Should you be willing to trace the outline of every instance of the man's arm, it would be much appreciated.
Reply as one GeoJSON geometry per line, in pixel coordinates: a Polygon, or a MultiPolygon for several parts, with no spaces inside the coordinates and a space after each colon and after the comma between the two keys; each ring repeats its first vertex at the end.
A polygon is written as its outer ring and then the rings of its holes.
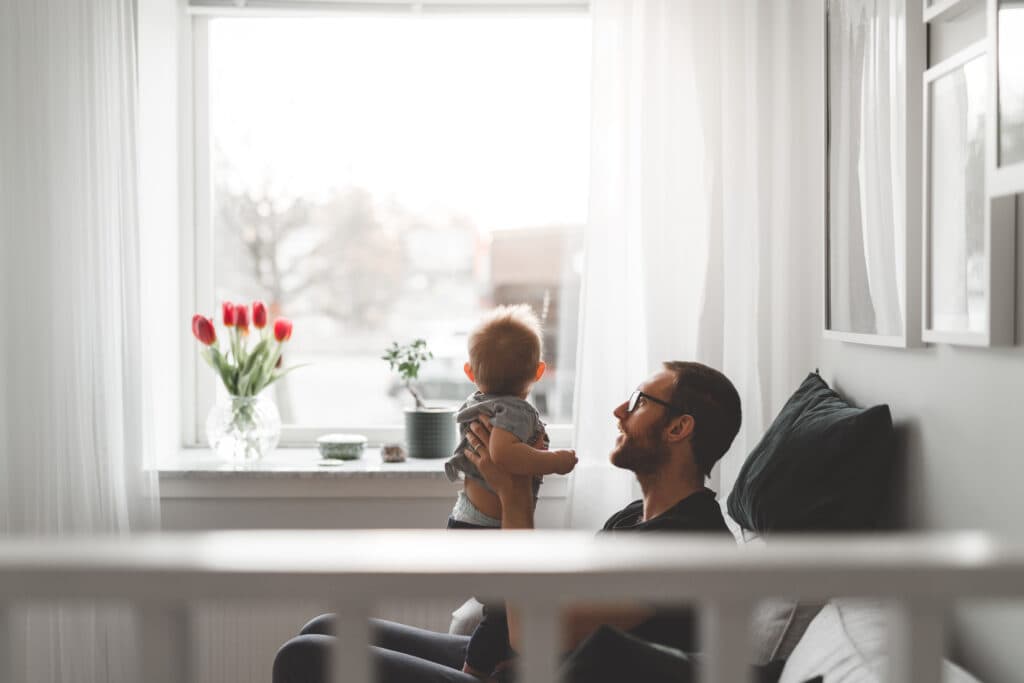
{"type": "Polygon", "coordinates": [[[534,525],[533,518],[534,503],[532,477],[527,475],[518,475],[507,471],[495,464],[488,446],[492,429],[487,418],[483,417],[480,422],[471,423],[467,438],[472,449],[465,449],[465,456],[475,465],[489,486],[497,493],[502,505],[502,529],[532,529],[534,525]]]}
{"type": "Polygon", "coordinates": [[[492,461],[507,472],[520,475],[566,474],[572,470],[576,463],[575,451],[567,450],[540,450],[522,442],[510,432],[502,428],[492,427],[488,443],[488,448],[492,461]]]}
{"type": "MultiPolygon", "coordinates": [[[[481,421],[472,423],[467,438],[472,449],[465,449],[465,455],[477,468],[489,486],[498,494],[502,509],[502,529],[534,529],[534,505],[532,483],[532,477],[515,475],[504,471],[495,464],[488,449],[491,431],[491,425],[484,416],[481,421]]],[[[518,651],[520,641],[519,636],[520,632],[518,615],[511,605],[506,604],[506,616],[509,628],[509,641],[512,648],[518,651]]]]}

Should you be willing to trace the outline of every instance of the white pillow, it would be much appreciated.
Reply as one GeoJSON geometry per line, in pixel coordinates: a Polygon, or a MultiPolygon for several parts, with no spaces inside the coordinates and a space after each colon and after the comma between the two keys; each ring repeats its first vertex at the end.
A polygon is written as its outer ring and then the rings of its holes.
{"type": "Polygon", "coordinates": [[[483,604],[471,597],[452,613],[452,620],[449,627],[449,633],[457,635],[471,635],[483,617],[483,604]]]}
{"type": "MultiPolygon", "coordinates": [[[[886,603],[879,600],[855,600],[837,599],[831,601],[819,612],[790,656],[779,679],[779,683],[800,683],[818,675],[824,675],[824,683],[884,683],[887,661],[886,653],[887,635],[886,603]]],[[[978,683],[974,678],[945,661],[943,680],[947,683],[978,683]]]]}

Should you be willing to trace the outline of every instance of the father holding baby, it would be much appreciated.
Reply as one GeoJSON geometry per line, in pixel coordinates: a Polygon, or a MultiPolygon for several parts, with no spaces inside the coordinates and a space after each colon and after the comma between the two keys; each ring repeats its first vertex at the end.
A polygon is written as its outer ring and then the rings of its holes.
{"type": "MultiPolygon", "coordinates": [[[[602,532],[705,532],[729,535],[713,491],[704,486],[714,464],[728,451],[741,423],[740,396],[725,375],[698,362],[665,362],[663,369],[648,378],[612,412],[621,431],[610,454],[611,464],[635,473],[643,496],[608,518],[602,532]]],[[[482,673],[466,663],[470,637],[432,632],[389,622],[375,621],[374,661],[380,683],[476,683],[489,676],[498,681],[508,680],[510,669],[482,673]]],[[[665,610],[639,606],[610,608],[596,606],[571,608],[564,617],[566,649],[571,652],[603,626],[611,626],[644,640],[688,652],[695,650],[692,617],[688,610],[665,610]]],[[[466,437],[470,447],[464,454],[500,501],[500,520],[502,529],[533,529],[535,498],[534,476],[510,473],[496,465],[489,450],[492,423],[484,417],[471,425],[466,437]]],[[[320,683],[331,649],[331,615],[324,615],[313,620],[278,652],[274,665],[273,683],[320,683]]],[[[521,638],[514,612],[509,613],[508,638],[514,651],[521,638]]]]}

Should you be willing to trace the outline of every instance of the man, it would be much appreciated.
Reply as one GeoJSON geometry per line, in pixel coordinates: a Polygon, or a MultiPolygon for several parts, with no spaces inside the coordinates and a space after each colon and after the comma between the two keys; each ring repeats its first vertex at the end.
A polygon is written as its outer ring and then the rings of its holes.
{"type": "MultiPolygon", "coordinates": [[[[740,399],[732,383],[721,373],[697,362],[665,362],[664,369],[644,381],[631,396],[612,411],[621,432],[609,457],[613,465],[634,471],[644,496],[613,515],[604,526],[604,532],[659,531],[729,533],[713,493],[703,485],[714,464],[726,453],[740,427],[741,415],[740,399]]],[[[481,672],[463,671],[468,637],[434,633],[388,622],[375,621],[376,644],[373,650],[379,680],[386,683],[478,683],[481,672]]],[[[572,650],[603,625],[617,627],[642,639],[684,650],[693,650],[692,621],[687,611],[635,607],[583,607],[571,609],[565,616],[567,650],[572,650]]],[[[502,529],[533,528],[533,494],[530,478],[511,475],[494,466],[487,451],[488,425],[474,424],[470,443],[476,451],[466,453],[502,501],[502,529]]],[[[330,615],[324,615],[307,624],[301,635],[285,644],[275,658],[273,683],[312,683],[324,680],[322,672],[330,651],[330,615]]],[[[516,613],[509,612],[510,641],[514,650],[521,639],[516,613]]]]}

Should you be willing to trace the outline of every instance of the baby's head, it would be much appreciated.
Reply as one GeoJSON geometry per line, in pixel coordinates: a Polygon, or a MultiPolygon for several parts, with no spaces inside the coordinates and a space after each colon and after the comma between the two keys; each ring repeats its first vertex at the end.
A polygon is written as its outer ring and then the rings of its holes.
{"type": "Polygon", "coordinates": [[[541,360],[542,344],[540,323],[529,305],[522,304],[513,306],[500,306],[487,314],[470,334],[468,342],[469,362],[465,364],[466,375],[485,393],[525,397],[533,383],[539,380],[546,366],[541,360]]]}

